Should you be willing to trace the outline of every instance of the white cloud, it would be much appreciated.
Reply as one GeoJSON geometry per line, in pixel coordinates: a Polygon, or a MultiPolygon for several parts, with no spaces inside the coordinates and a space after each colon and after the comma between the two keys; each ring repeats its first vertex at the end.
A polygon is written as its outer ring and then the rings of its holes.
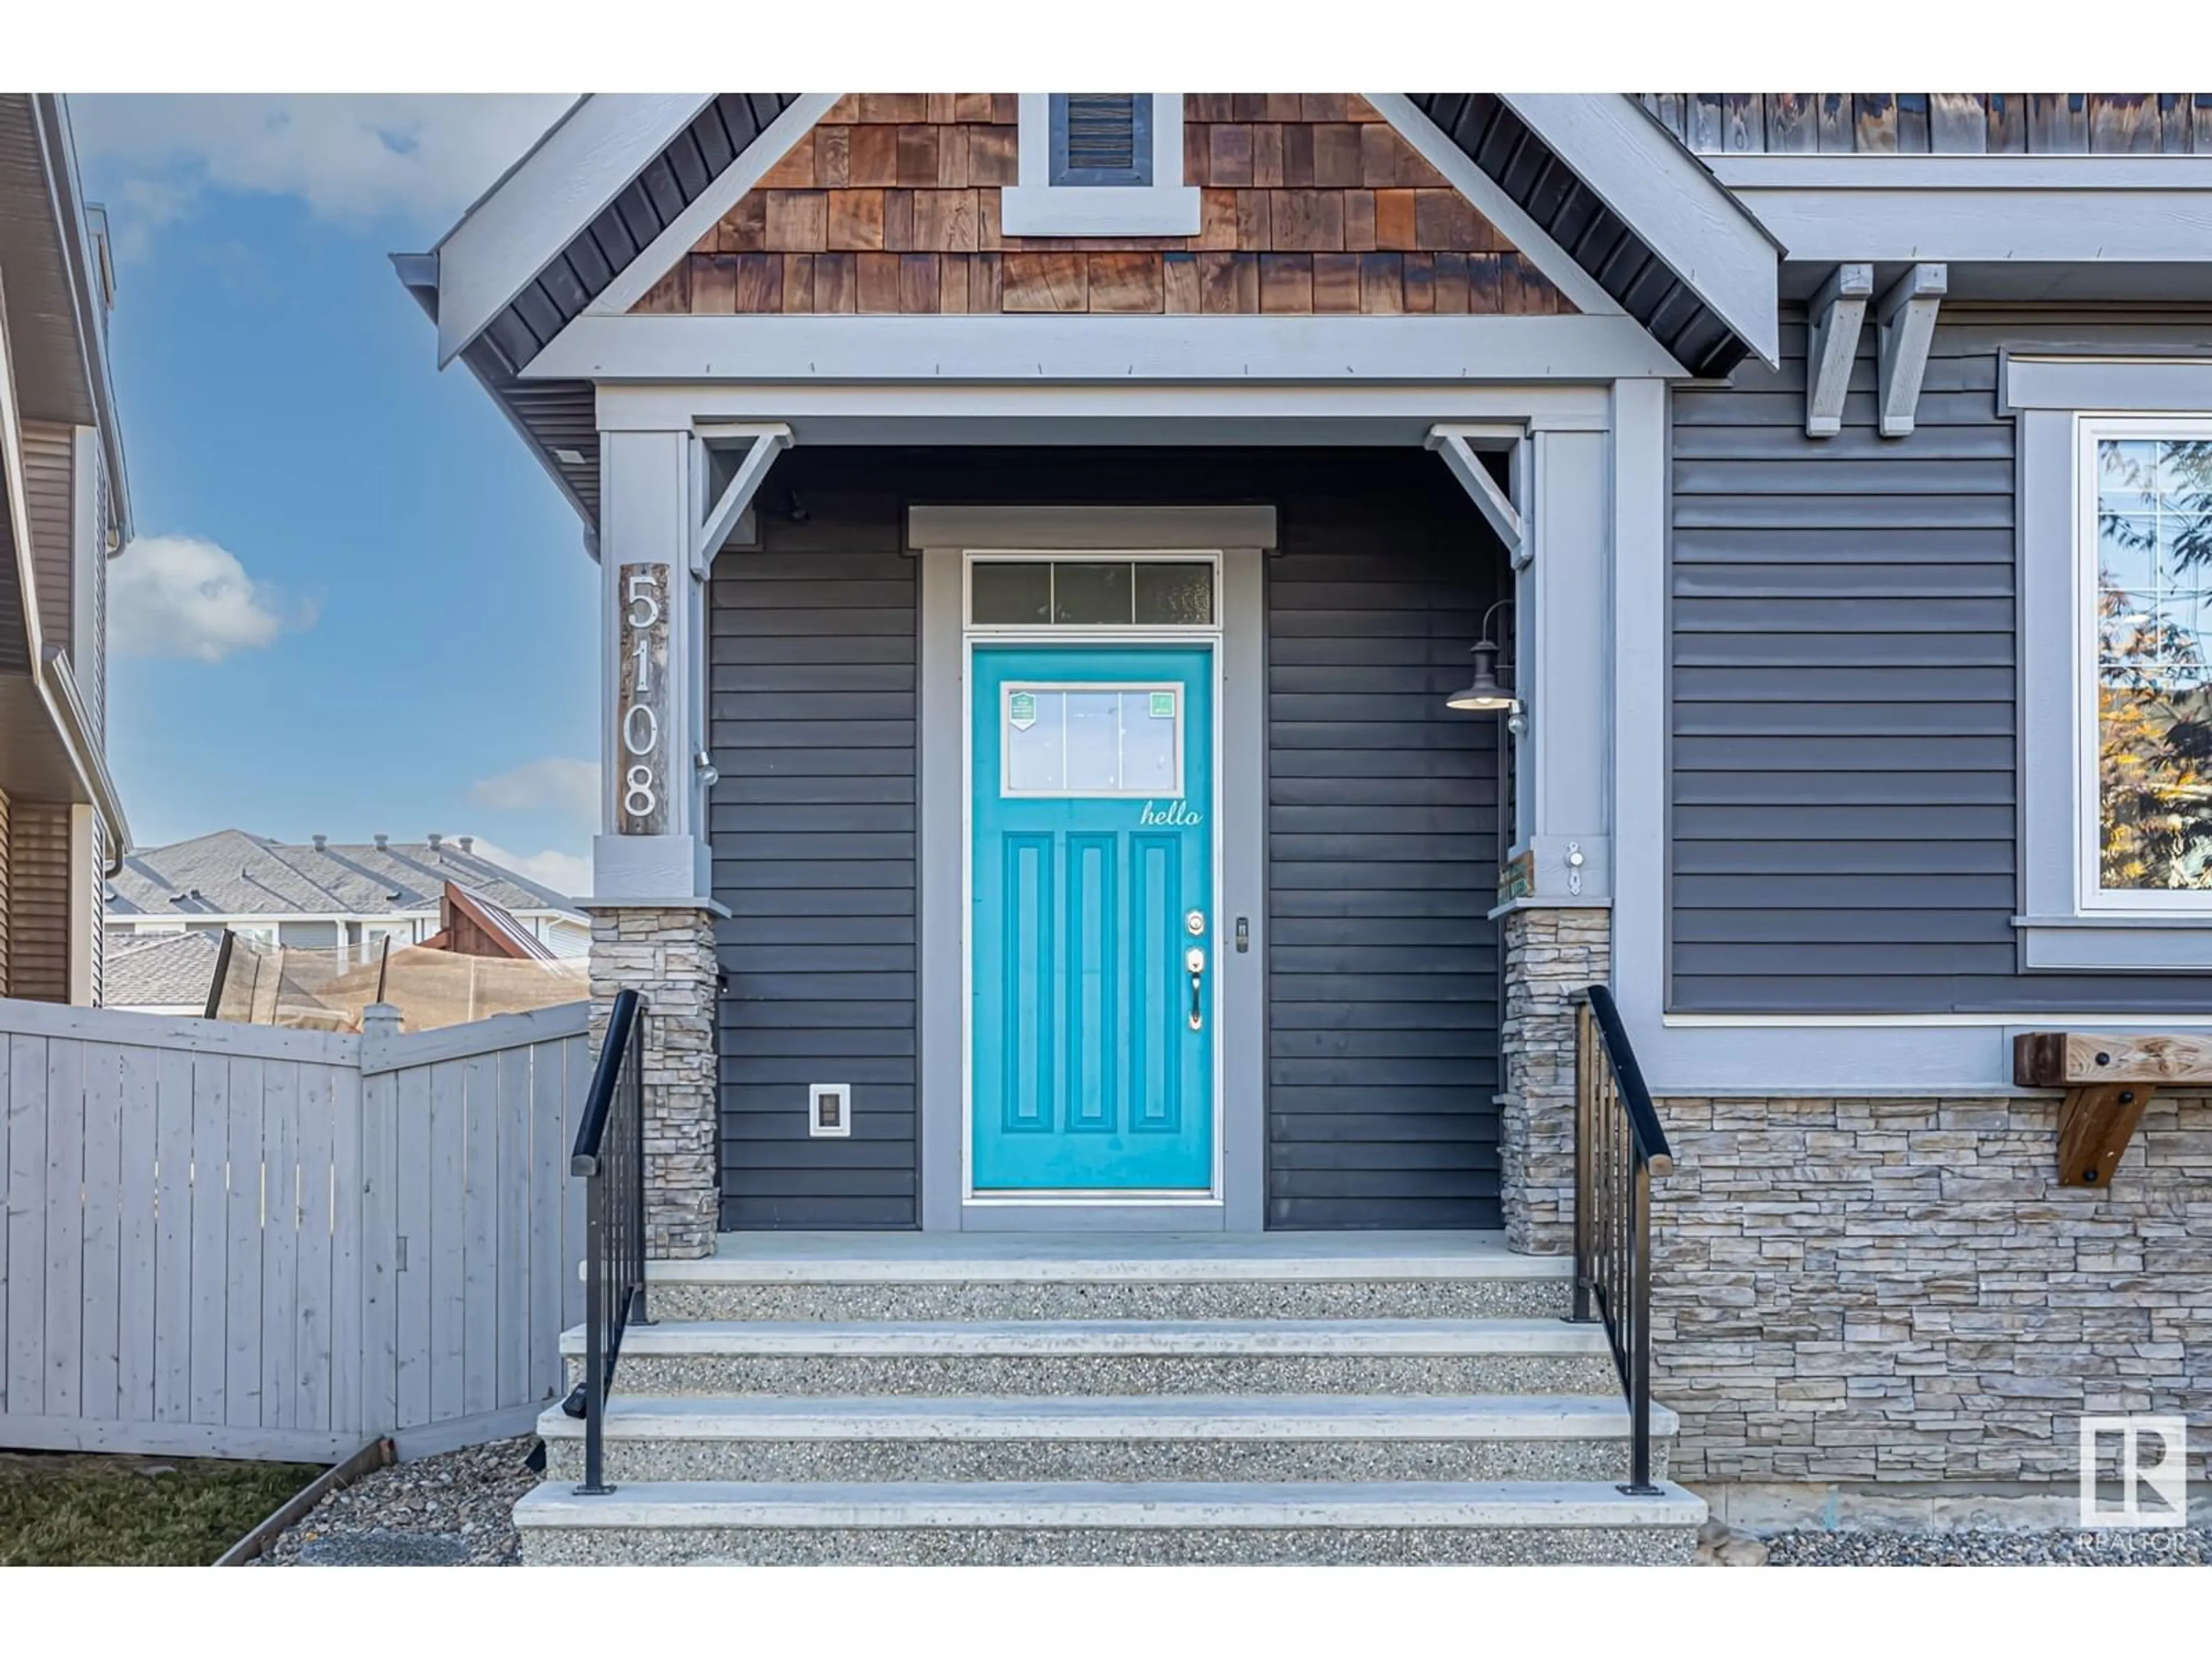
{"type": "Polygon", "coordinates": [[[136,538],[109,566],[109,630],[112,647],[118,656],[181,657],[216,663],[237,651],[265,648],[286,629],[312,626],[314,613],[304,607],[287,616],[281,597],[270,585],[251,577],[235,556],[215,543],[180,535],[136,538]]]}
{"type": "Polygon", "coordinates": [[[599,768],[594,762],[556,757],[532,762],[500,775],[477,781],[471,787],[470,799],[479,806],[493,810],[550,810],[587,827],[595,827],[599,820],[599,768]]]}
{"type": "Polygon", "coordinates": [[[477,836],[473,841],[475,855],[519,873],[571,897],[588,895],[591,889],[592,864],[587,858],[551,848],[532,854],[517,854],[477,836]]]}
{"type": "Polygon", "coordinates": [[[149,94],[79,95],[70,101],[79,151],[124,176],[109,204],[118,220],[118,248],[127,257],[144,257],[153,228],[185,216],[207,188],[299,197],[319,216],[352,224],[398,217],[428,233],[441,232],[528,149],[573,100],[568,94],[149,94]]]}

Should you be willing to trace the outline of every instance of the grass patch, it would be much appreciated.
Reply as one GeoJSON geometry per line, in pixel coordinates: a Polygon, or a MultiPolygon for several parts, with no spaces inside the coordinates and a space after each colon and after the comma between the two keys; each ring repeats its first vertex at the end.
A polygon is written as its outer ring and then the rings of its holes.
{"type": "Polygon", "coordinates": [[[0,1565],[205,1565],[212,1563],[258,1522],[322,1472],[313,1465],[75,1453],[0,1453],[0,1565]]]}

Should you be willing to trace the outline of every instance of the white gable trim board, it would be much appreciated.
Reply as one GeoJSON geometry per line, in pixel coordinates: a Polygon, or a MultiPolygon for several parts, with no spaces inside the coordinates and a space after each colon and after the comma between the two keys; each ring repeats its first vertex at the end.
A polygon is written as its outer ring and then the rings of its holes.
{"type": "Polygon", "coordinates": [[[790,151],[799,137],[812,128],[843,94],[805,94],[774,120],[732,162],[629,264],[623,269],[585,310],[581,316],[623,315],[678,264],[790,151]]]}
{"type": "Polygon", "coordinates": [[[1686,372],[1638,323],[1616,314],[1554,317],[845,316],[580,316],[522,371],[523,380],[589,380],[598,383],[699,381],[989,384],[1312,382],[1341,386],[1366,381],[1429,383],[1683,378],[1686,372]]]}
{"type": "Polygon", "coordinates": [[[1620,304],[1517,204],[1403,94],[1375,93],[1364,94],[1417,153],[1465,197],[1586,316],[1625,316],[1620,304]]]}
{"type": "Polygon", "coordinates": [[[1706,169],[1626,94],[1501,94],[1502,100],[1579,176],[1754,353],[1771,366],[1778,361],[1778,271],[1781,246],[1706,169]]]}
{"type": "Polygon", "coordinates": [[[713,94],[595,94],[581,99],[514,168],[491,188],[436,247],[440,365],[450,363],[705,106],[713,94]]]}

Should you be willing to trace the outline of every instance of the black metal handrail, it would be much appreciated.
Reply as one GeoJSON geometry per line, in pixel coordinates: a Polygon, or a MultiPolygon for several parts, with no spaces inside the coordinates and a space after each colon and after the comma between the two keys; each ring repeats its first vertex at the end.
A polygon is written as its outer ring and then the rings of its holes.
{"type": "Polygon", "coordinates": [[[641,1060],[646,1009],[639,993],[625,988],[615,999],[572,1153],[571,1174],[586,1179],[585,1358],[581,1379],[562,1404],[568,1416],[585,1419],[586,1470],[579,1494],[599,1494],[613,1490],[603,1479],[604,1407],[628,1326],[649,1323],[647,1304],[641,1060]]]}
{"type": "Polygon", "coordinates": [[[1583,1322],[1601,1316],[1627,1397],[1632,1419],[1631,1478],[1624,1492],[1645,1495],[1656,1490],[1650,1479],[1650,1177],[1671,1172],[1672,1153],[1613,996],[1604,986],[1592,986],[1577,1000],[1576,1267],[1572,1317],[1583,1322]]]}

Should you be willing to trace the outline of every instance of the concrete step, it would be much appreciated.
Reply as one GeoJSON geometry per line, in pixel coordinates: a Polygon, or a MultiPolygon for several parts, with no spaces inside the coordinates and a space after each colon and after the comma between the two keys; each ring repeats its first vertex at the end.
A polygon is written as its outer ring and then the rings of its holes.
{"type": "MultiPolygon", "coordinates": [[[[1616,1395],[1395,1396],[1385,1395],[858,1397],[644,1397],[619,1393],[609,1401],[605,1446],[606,1478],[618,1481],[1450,1481],[1625,1479],[1628,1466],[1629,1413],[1616,1395]]],[[[573,1483],[582,1479],[584,1424],[553,1408],[539,1420],[548,1452],[547,1480],[573,1483]]],[[[1654,1468],[1662,1474],[1674,1414],[1661,1410],[1655,1418],[1654,1468]]]]}
{"type": "MultiPolygon", "coordinates": [[[[1620,1386],[1601,1326],[1545,1320],[1276,1320],[1236,1321],[880,1322],[702,1322],[635,1327],[625,1334],[616,1386],[628,1395],[903,1395],[1558,1394],[1615,1395],[1620,1386]]],[[[580,1328],[562,1337],[573,1377],[584,1342],[580,1328]]]]}
{"type": "Polygon", "coordinates": [[[1374,1233],[1164,1234],[1154,1237],[810,1233],[723,1235],[714,1256],[696,1261],[655,1261],[648,1267],[653,1316],[662,1321],[1166,1319],[1561,1317],[1568,1311],[1572,1267],[1567,1258],[1513,1255],[1498,1233],[1374,1233]]]}
{"type": "Polygon", "coordinates": [[[526,1495],[514,1510],[526,1561],[533,1564],[726,1562],[755,1564],[1185,1564],[1651,1563],[1690,1561],[1706,1508],[1702,1499],[1668,1482],[1648,1497],[1626,1494],[1607,1481],[1565,1482],[1285,1483],[1106,1482],[854,1484],[635,1483],[590,1498],[548,1482],[526,1495]]]}

